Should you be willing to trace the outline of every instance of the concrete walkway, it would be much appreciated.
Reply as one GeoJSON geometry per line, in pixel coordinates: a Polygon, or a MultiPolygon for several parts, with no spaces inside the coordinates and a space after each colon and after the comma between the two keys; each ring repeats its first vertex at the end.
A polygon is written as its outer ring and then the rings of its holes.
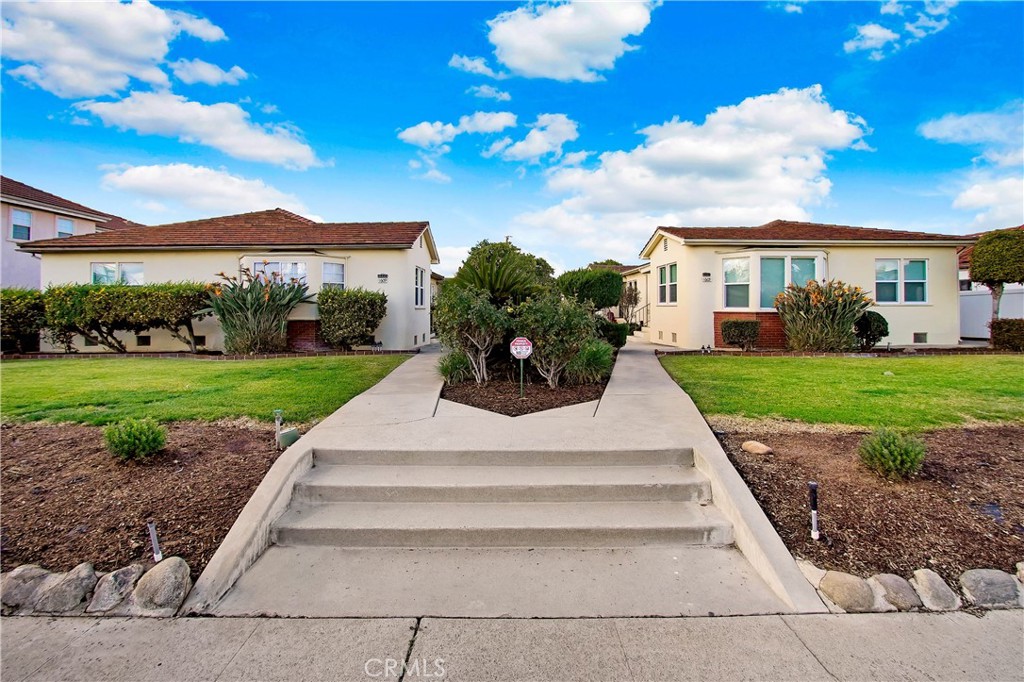
{"type": "Polygon", "coordinates": [[[33,680],[141,681],[146,680],[399,680],[403,664],[407,666],[404,680],[498,681],[647,680],[938,680],[1007,681],[1024,679],[1024,614],[1018,610],[975,616],[966,613],[767,616],[720,618],[646,619],[465,620],[453,619],[169,619],[3,618],[0,622],[0,677],[6,682],[33,680]]]}

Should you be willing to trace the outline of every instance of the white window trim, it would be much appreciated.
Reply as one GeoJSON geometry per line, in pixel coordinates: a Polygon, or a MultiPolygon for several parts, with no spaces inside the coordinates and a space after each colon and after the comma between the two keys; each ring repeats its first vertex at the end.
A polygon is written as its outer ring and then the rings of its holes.
{"type": "Polygon", "coordinates": [[[720,312],[773,312],[775,308],[760,308],[761,258],[786,258],[786,284],[791,284],[791,258],[815,258],[815,275],[818,282],[827,278],[828,262],[826,253],[819,249],[801,250],[782,250],[758,249],[746,251],[732,251],[719,254],[719,268],[722,278],[720,307],[715,309],[720,312]],[[748,290],[748,307],[726,307],[724,267],[724,259],[750,258],[748,290]]]}
{"type": "Polygon", "coordinates": [[[656,306],[669,307],[678,306],[678,263],[668,263],[657,268],[658,275],[657,284],[656,284],[658,292],[656,306]],[[674,283],[676,286],[676,296],[674,300],[670,299],[671,287],[674,283]],[[671,266],[676,266],[676,280],[670,280],[671,270],[671,266]],[[665,272],[665,284],[661,284],[661,279],[660,274],[663,269],[665,272]],[[665,302],[661,302],[661,290],[663,286],[665,289],[665,302]]]}
{"type": "MultiPolygon", "coordinates": [[[[879,280],[873,279],[875,291],[872,291],[876,306],[882,307],[905,306],[930,306],[930,258],[877,257],[874,261],[885,260],[894,260],[898,262],[897,271],[898,276],[895,281],[897,285],[897,301],[877,301],[877,285],[879,280]],[[904,268],[905,264],[912,261],[921,261],[925,263],[925,280],[908,280],[912,282],[923,282],[925,286],[925,301],[905,301],[905,295],[904,284],[908,281],[904,277],[904,268]]],[[[877,278],[877,269],[872,276],[877,278]]]]}
{"type": "Polygon", "coordinates": [[[69,236],[74,236],[75,223],[73,219],[62,216],[57,216],[55,219],[56,238],[65,238],[69,236]],[[61,221],[66,221],[70,223],[70,231],[63,233],[60,228],[61,224],[61,221]]]}
{"type": "Polygon", "coordinates": [[[725,256],[721,259],[719,269],[722,274],[722,309],[729,311],[747,311],[761,308],[751,305],[751,301],[759,300],[760,292],[759,280],[760,268],[760,257],[750,254],[725,256]],[[724,260],[748,260],[748,278],[746,282],[726,282],[724,260]],[[727,294],[729,286],[747,286],[748,305],[744,307],[731,307],[727,305],[728,298],[727,294]],[[757,263],[758,280],[757,297],[755,298],[753,289],[754,275],[754,262],[757,263]]]}
{"type": "Polygon", "coordinates": [[[346,268],[346,263],[333,261],[325,261],[322,263],[321,274],[321,289],[329,286],[339,288],[344,291],[346,287],[346,279],[347,275],[346,268]],[[328,282],[326,273],[328,265],[336,265],[341,267],[341,282],[328,282]]]}
{"type": "Polygon", "coordinates": [[[426,269],[416,266],[414,270],[414,309],[426,309],[425,283],[426,275],[426,269]]]}
{"type": "MultiPolygon", "coordinates": [[[[822,278],[819,274],[823,271],[822,257],[817,254],[795,253],[786,252],[777,254],[769,253],[760,253],[757,257],[757,310],[763,312],[776,310],[774,306],[770,307],[760,307],[761,293],[761,259],[766,258],[785,258],[784,275],[785,275],[784,290],[792,283],[792,258],[805,259],[814,259],[815,263],[815,279],[820,282],[822,278]]],[[[751,270],[751,279],[753,279],[753,267],[751,270]]],[[[799,284],[802,285],[807,284],[804,282],[799,284]]],[[[737,310],[733,308],[729,310],[737,310]]]]}
{"type": "Polygon", "coordinates": [[[11,241],[20,242],[31,241],[34,219],[34,215],[31,211],[20,208],[11,207],[9,216],[11,221],[10,225],[9,238],[11,241]],[[28,221],[29,237],[26,239],[16,238],[14,235],[14,230],[16,226],[26,226],[15,222],[14,216],[16,212],[21,212],[28,216],[28,221]]]}
{"type": "Polygon", "coordinates": [[[145,270],[144,263],[140,261],[127,261],[121,262],[103,261],[90,262],[89,277],[90,284],[111,284],[109,283],[97,283],[93,281],[93,266],[98,265],[114,265],[116,280],[113,284],[124,284],[130,286],[140,286],[145,284],[145,270]],[[123,268],[124,265],[134,265],[137,264],[142,266],[142,281],[137,284],[129,284],[124,281],[123,268]]]}

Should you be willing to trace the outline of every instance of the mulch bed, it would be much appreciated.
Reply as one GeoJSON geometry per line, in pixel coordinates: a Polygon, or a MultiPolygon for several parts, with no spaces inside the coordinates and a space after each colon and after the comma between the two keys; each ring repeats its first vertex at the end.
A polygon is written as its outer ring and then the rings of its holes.
{"type": "Polygon", "coordinates": [[[929,450],[920,475],[905,483],[888,482],[863,468],[856,453],[862,433],[782,433],[766,430],[718,434],[724,448],[791,552],[822,568],[849,572],[865,577],[884,571],[908,577],[916,569],[931,568],[954,586],[963,571],[974,568],[996,568],[1013,573],[1015,563],[1024,560],[1024,424],[936,430],[922,436],[929,450]],[[819,513],[824,542],[810,540],[807,481],[819,482],[819,513]],[[775,452],[768,456],[753,455],[740,449],[745,440],[756,440],[771,446],[775,452]]]}
{"type": "Polygon", "coordinates": [[[524,383],[524,397],[520,398],[520,383],[506,380],[491,380],[481,386],[472,381],[444,387],[440,396],[444,399],[513,417],[600,399],[605,387],[605,383],[576,386],[561,386],[556,389],[549,388],[546,384],[534,383],[524,383]]]}
{"type": "Polygon", "coordinates": [[[121,463],[106,451],[100,427],[63,424],[3,424],[0,431],[3,458],[0,473],[4,503],[0,523],[0,556],[4,572],[24,563],[34,563],[52,571],[65,571],[86,560],[100,571],[110,571],[134,562],[153,563],[146,522],[154,519],[164,556],[181,555],[189,564],[196,580],[278,454],[274,444],[273,427],[240,423],[179,422],[168,425],[167,447],[143,463],[121,463]]]}

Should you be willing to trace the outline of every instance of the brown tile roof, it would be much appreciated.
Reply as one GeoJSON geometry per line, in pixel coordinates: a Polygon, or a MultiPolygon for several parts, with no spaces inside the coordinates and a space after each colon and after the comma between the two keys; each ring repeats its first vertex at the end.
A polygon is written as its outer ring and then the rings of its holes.
{"type": "Polygon", "coordinates": [[[145,227],[145,224],[139,223],[116,216],[113,216],[105,222],[98,224],[98,227],[102,230],[114,230],[132,227],[145,227]]]}
{"type": "Polygon", "coordinates": [[[657,229],[687,240],[746,241],[972,241],[972,237],[935,234],[917,232],[780,220],[776,220],[759,226],[751,227],[661,227],[657,229]]]}
{"type": "Polygon", "coordinates": [[[12,198],[49,206],[59,209],[105,217],[114,217],[109,214],[77,203],[4,176],[0,176],[0,194],[12,198]]]}
{"type": "MultiPolygon", "coordinates": [[[[959,269],[969,269],[973,252],[974,246],[971,245],[964,248],[959,255],[959,269]]],[[[996,232],[1010,230],[1024,230],[1024,225],[1019,226],[999,229],[1000,230],[992,230],[996,232]]],[[[974,238],[979,238],[985,234],[987,234],[985,231],[980,233],[976,233],[968,236],[974,238]]]]}
{"type": "Polygon", "coordinates": [[[154,226],[127,227],[106,232],[32,242],[21,246],[26,251],[174,248],[289,247],[310,246],[385,247],[409,248],[430,224],[426,222],[365,223],[319,223],[282,209],[277,209],[154,226]]]}

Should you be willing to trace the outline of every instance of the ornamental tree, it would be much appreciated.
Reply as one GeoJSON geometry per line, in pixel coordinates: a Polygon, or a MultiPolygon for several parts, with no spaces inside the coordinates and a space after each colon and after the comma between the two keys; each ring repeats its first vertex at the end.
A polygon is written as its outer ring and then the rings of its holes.
{"type": "Polygon", "coordinates": [[[970,276],[971,280],[985,285],[992,291],[992,321],[999,319],[999,307],[1005,284],[1010,283],[1024,284],[1024,230],[1017,228],[988,232],[980,238],[975,246],[971,255],[970,276]]]}
{"type": "Polygon", "coordinates": [[[469,360],[476,384],[482,384],[488,380],[487,359],[494,347],[504,340],[504,334],[511,324],[507,309],[492,304],[488,291],[454,281],[447,281],[442,286],[434,312],[435,329],[441,342],[450,349],[463,352],[469,360]]]}

